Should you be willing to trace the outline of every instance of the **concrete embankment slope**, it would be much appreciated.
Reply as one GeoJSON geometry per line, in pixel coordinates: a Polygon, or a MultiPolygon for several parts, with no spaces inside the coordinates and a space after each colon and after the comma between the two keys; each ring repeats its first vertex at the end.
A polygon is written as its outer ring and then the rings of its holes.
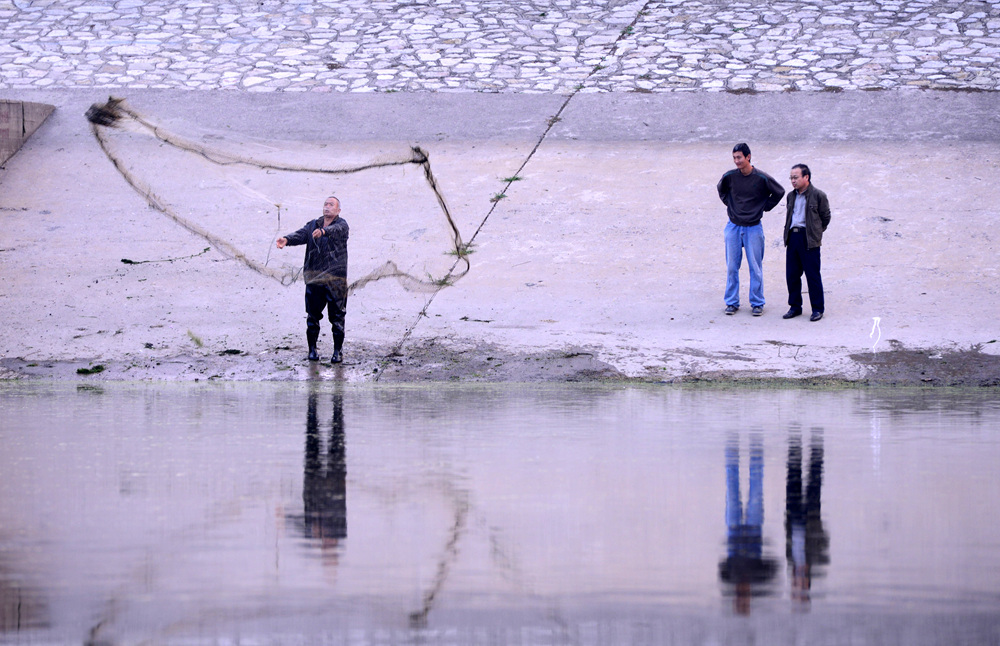
{"type": "MultiPolygon", "coordinates": [[[[998,255],[1000,97],[992,93],[930,92],[585,94],[567,95],[404,94],[301,95],[142,91],[120,93],[142,118],[99,130],[103,148],[83,115],[91,104],[108,100],[106,91],[26,91],[0,98],[54,104],[57,110],[0,172],[0,260],[2,267],[0,346],[3,376],[87,379],[225,379],[474,380],[637,379],[650,381],[784,379],[983,385],[1000,384],[998,255]],[[765,216],[765,315],[751,318],[746,300],[748,275],[741,273],[741,312],[723,316],[725,210],[714,190],[738,140],[750,143],[755,165],[788,186],[788,170],[797,162],[810,164],[814,183],[830,196],[833,218],[822,247],[827,316],[814,324],[805,317],[785,321],[783,204],[765,216]],[[350,297],[345,365],[306,364],[301,284],[281,285],[301,262],[302,248],[273,249],[273,240],[319,215],[323,197],[338,194],[351,229],[351,279],[396,273],[362,286],[350,297]],[[468,249],[468,270],[456,247],[449,215],[468,249]],[[413,146],[427,153],[429,164],[413,163],[413,146]],[[77,369],[99,366],[101,373],[78,376],[77,369]]],[[[325,330],[320,349],[327,356],[333,347],[325,330]]]]}

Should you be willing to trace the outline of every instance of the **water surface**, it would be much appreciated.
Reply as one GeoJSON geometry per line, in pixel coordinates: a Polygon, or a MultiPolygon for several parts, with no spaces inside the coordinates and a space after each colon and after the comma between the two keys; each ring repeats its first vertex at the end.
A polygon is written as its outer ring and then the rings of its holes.
{"type": "Polygon", "coordinates": [[[574,386],[355,386],[331,384],[5,384],[0,385],[0,643],[496,643],[501,644],[734,643],[1000,643],[1000,478],[1000,396],[995,391],[742,389],[574,386]]]}

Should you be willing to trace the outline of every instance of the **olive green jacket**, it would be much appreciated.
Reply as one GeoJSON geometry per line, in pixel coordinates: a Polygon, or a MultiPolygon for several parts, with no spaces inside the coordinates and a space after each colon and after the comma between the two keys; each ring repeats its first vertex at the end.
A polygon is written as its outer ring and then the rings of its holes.
{"type": "Polygon", "coordinates": [[[831,219],[831,214],[826,194],[810,183],[804,194],[800,196],[796,190],[789,191],[786,202],[787,211],[784,232],[784,245],[788,245],[792,219],[793,209],[796,199],[807,199],[805,211],[807,248],[809,249],[821,246],[823,232],[827,229],[831,219]]]}

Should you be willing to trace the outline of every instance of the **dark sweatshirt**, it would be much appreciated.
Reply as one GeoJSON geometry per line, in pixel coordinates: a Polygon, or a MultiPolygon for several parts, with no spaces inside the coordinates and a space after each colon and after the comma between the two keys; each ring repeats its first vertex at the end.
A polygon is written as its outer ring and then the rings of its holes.
{"type": "Polygon", "coordinates": [[[286,236],[288,246],[307,244],[304,262],[304,278],[306,283],[322,282],[333,277],[346,278],[348,261],[347,246],[349,231],[348,223],[341,217],[337,217],[329,227],[322,227],[325,218],[321,217],[316,220],[311,221],[297,231],[286,236]],[[311,234],[318,228],[323,228],[324,233],[321,237],[314,239],[311,234]]]}
{"type": "Polygon", "coordinates": [[[736,168],[724,174],[716,186],[721,200],[727,206],[728,216],[732,223],[739,226],[754,226],[760,222],[765,211],[770,211],[779,203],[785,192],[784,188],[770,176],[754,167],[750,174],[745,176],[736,168]]]}

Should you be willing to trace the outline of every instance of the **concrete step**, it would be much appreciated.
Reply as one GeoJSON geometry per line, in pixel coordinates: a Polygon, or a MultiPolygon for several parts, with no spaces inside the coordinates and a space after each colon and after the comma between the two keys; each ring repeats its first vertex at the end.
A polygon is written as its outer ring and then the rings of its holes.
{"type": "Polygon", "coordinates": [[[40,103],[0,100],[0,165],[2,165],[16,153],[27,139],[34,133],[54,110],[54,106],[40,103]]]}

